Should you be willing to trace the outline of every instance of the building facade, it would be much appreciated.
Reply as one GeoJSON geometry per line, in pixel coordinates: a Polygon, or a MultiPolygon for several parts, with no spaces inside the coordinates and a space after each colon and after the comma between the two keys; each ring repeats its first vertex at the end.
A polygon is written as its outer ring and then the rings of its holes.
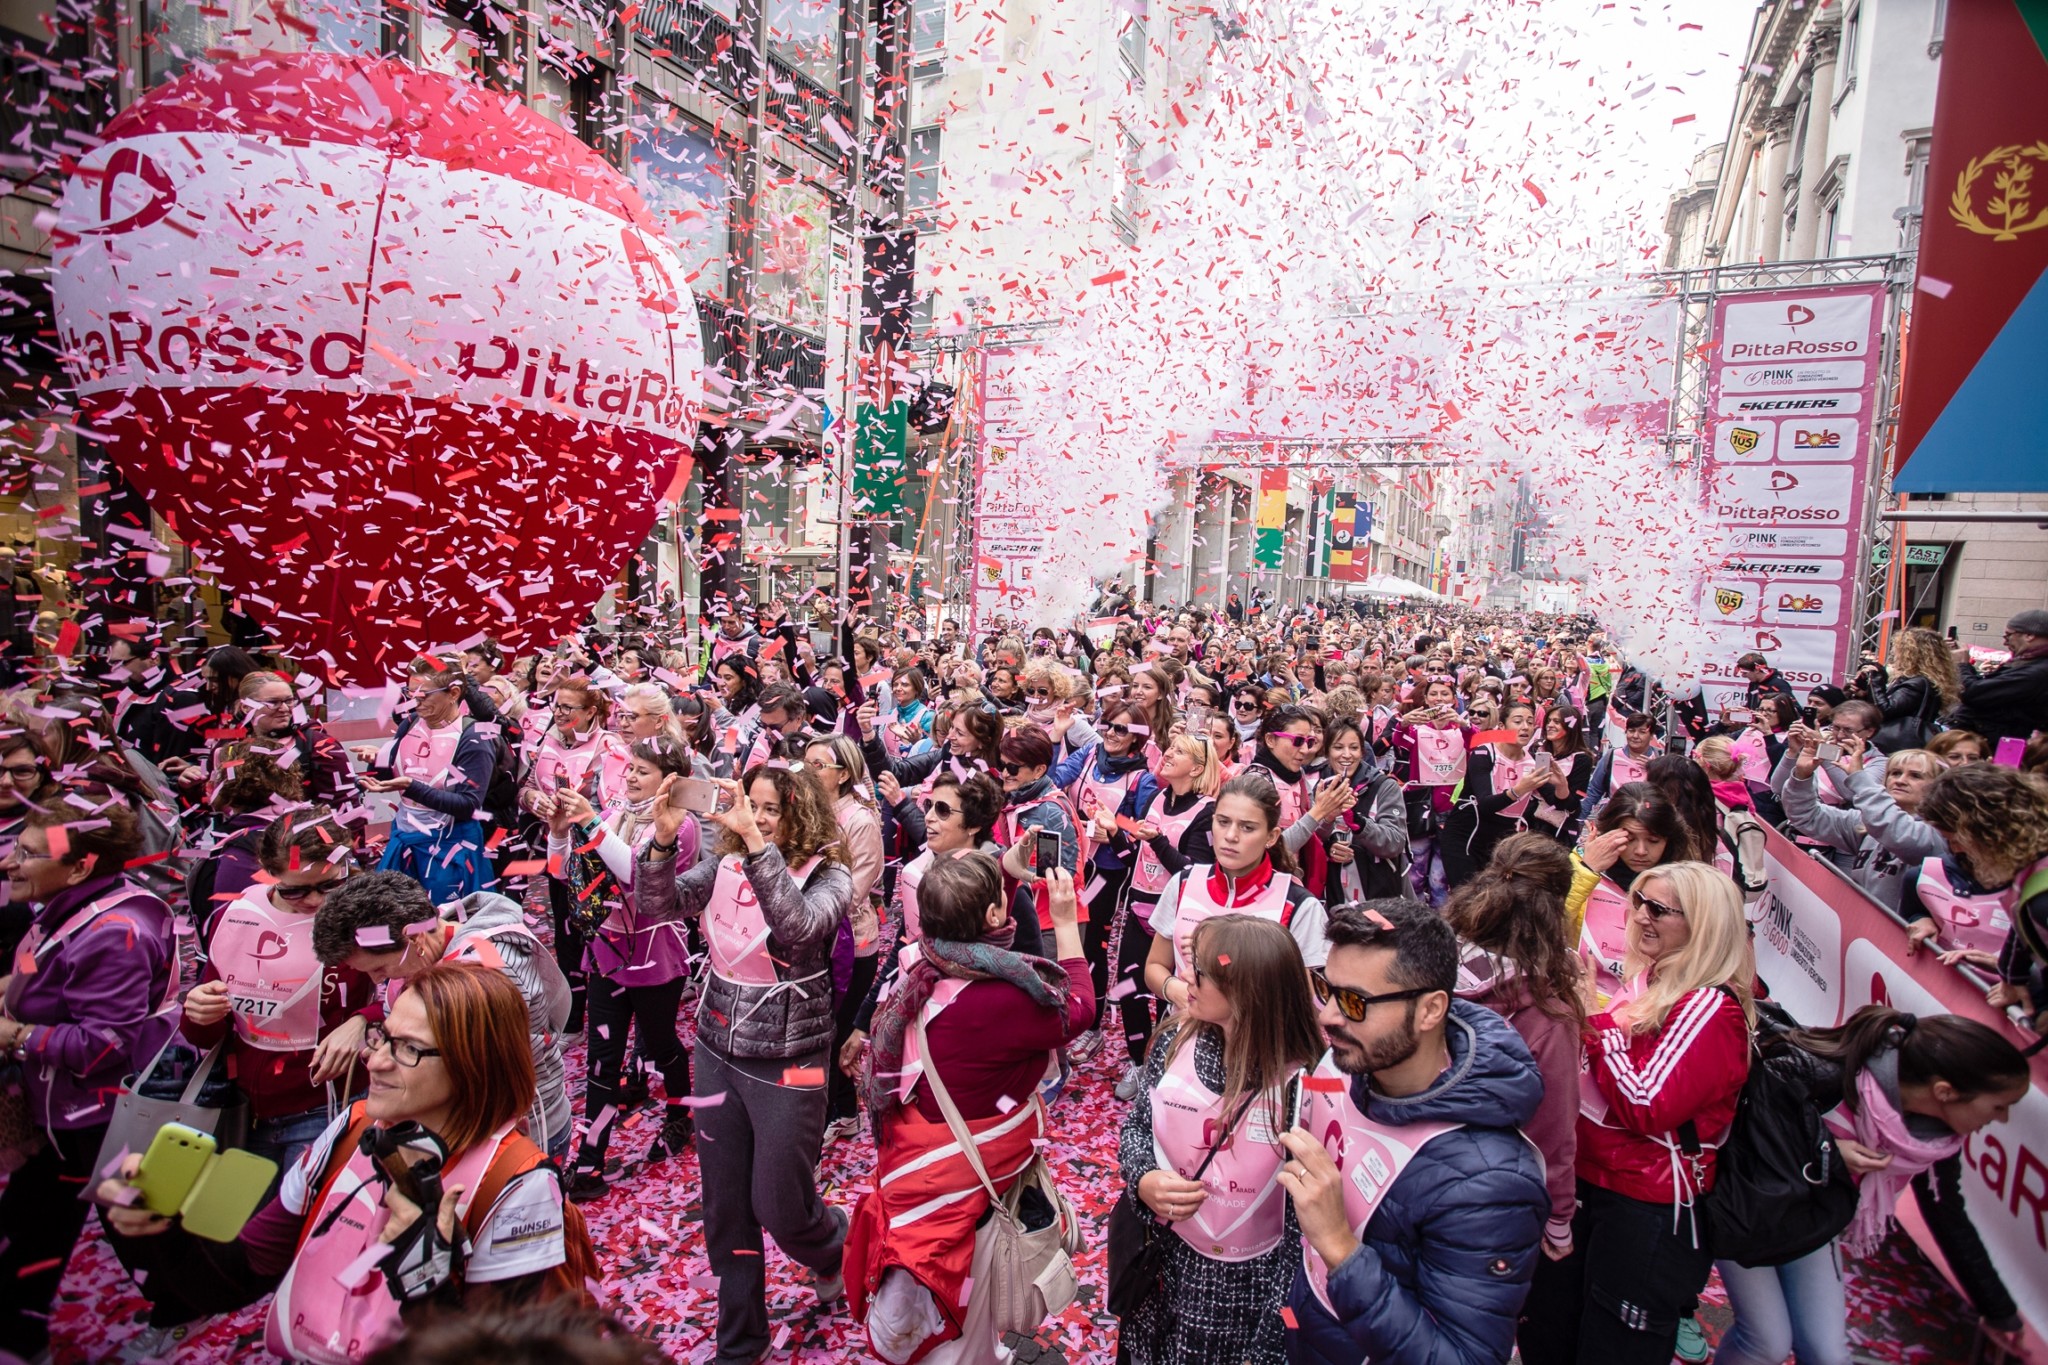
{"type": "Polygon", "coordinates": [[[251,51],[325,50],[394,57],[467,76],[525,102],[566,127],[632,179],[688,267],[703,329],[707,374],[695,469],[683,504],[629,564],[621,586],[645,592],[655,579],[681,586],[685,600],[813,587],[816,567],[832,568],[823,429],[829,353],[849,350],[863,234],[893,227],[900,185],[908,0],[648,0],[643,5],[565,0],[427,0],[285,0],[284,4],[172,0],[4,0],[0,12],[10,90],[1,105],[0,320],[16,380],[0,394],[0,453],[12,456],[12,476],[0,490],[0,534],[21,542],[57,503],[76,504],[78,486],[109,485],[76,509],[85,545],[53,547],[66,566],[91,561],[93,532],[112,515],[147,516],[107,463],[66,428],[58,358],[50,351],[49,240],[62,156],[83,147],[119,108],[198,61],[251,51]]]}
{"type": "MultiPolygon", "coordinates": [[[[1916,251],[1924,206],[1946,192],[1926,183],[1948,0],[1768,0],[1757,11],[1725,143],[1700,154],[1667,213],[1667,269],[1894,255],[1916,251]]],[[[1899,620],[1908,625],[1954,627],[1964,642],[1997,648],[2005,619],[2015,611],[2042,606],[2048,575],[2048,534],[2032,524],[1908,521],[1903,524],[1907,561],[1899,620]]],[[[2040,510],[2048,522],[2048,497],[1965,493],[1904,499],[1901,510],[1985,511],[2040,510]]],[[[1881,574],[1891,552],[1881,532],[1871,572],[1881,574]]]]}

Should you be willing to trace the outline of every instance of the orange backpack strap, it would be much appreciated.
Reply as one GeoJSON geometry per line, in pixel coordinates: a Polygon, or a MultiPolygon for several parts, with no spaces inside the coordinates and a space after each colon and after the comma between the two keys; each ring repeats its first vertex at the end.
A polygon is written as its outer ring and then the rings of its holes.
{"type": "Polygon", "coordinates": [[[356,1151],[363,1135],[373,1124],[366,1111],[366,1101],[358,1100],[351,1107],[348,1125],[338,1137],[319,1180],[312,1192],[298,1240],[298,1248],[302,1248],[315,1229],[315,1217],[323,1207],[351,1157],[356,1151]]]}

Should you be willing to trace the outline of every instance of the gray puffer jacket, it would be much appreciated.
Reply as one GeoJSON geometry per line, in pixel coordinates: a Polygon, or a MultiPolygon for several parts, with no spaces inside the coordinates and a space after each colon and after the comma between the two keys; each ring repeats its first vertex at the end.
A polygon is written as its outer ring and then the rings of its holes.
{"type": "Polygon", "coordinates": [[[445,951],[453,955],[474,940],[489,940],[502,963],[502,969],[518,988],[527,1005],[537,1089],[535,1140],[545,1146],[566,1134],[572,1119],[562,1047],[564,1031],[572,1008],[571,986],[555,961],[527,926],[521,906],[509,898],[490,892],[475,892],[460,901],[460,919],[455,924],[445,951]]]}
{"type": "MultiPolygon", "coordinates": [[[[771,934],[767,946],[777,966],[778,982],[770,986],[744,986],[708,972],[698,1009],[697,1039],[729,1057],[755,1059],[801,1058],[829,1048],[834,1030],[831,958],[835,938],[851,903],[852,881],[845,865],[822,861],[802,886],[797,885],[778,847],[772,844],[741,862],[771,934]]],[[[674,858],[655,862],[643,848],[632,887],[636,913],[642,922],[699,917],[710,903],[722,859],[713,856],[679,872],[674,858]]]]}

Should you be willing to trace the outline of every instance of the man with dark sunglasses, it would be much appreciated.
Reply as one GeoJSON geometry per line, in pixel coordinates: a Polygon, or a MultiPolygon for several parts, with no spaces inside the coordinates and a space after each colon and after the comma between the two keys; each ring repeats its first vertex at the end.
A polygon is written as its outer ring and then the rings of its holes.
{"type": "Polygon", "coordinates": [[[1288,1359],[1301,1365],[1353,1365],[1363,1359],[1506,1360],[1513,1351],[1517,1316],[1529,1289],[1549,1208],[1542,1159],[1517,1129],[1532,1117],[1542,1096],[1542,1078],[1527,1047],[1511,1027],[1485,1006],[1454,998],[1460,947],[1448,922],[1419,902],[1389,897],[1334,907],[1327,913],[1328,960],[1310,978],[1330,1053],[1307,1082],[1302,1123],[1280,1138],[1290,1155],[1277,1177],[1294,1202],[1305,1246],[1289,1301],[1296,1327],[1288,1333],[1288,1359]]]}

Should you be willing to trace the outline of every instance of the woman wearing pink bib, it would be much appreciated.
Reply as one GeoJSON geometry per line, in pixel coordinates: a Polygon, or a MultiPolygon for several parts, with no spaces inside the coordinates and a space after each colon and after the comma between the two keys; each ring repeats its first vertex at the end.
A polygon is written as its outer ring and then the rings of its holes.
{"type": "Polygon", "coordinates": [[[1474,748],[1457,801],[1444,823],[1441,844],[1448,886],[1454,888],[1468,880],[1487,864],[1495,845],[1510,834],[1527,827],[1535,792],[1558,781],[1559,768],[1548,755],[1534,753],[1527,747],[1536,730],[1535,707],[1526,701],[1511,702],[1503,711],[1503,724],[1515,737],[1474,748]]]}
{"type": "MultiPolygon", "coordinates": [[[[555,1169],[515,1125],[535,1098],[524,1001],[502,973],[476,964],[440,964],[415,976],[387,1019],[367,1036],[368,1098],[342,1114],[286,1174],[277,1195],[253,1216],[236,1241],[257,1276],[282,1275],[267,1319],[266,1346],[276,1357],[319,1365],[351,1365],[399,1333],[414,1308],[508,1306],[560,1298],[586,1300],[585,1277],[597,1273],[596,1259],[579,1214],[563,1201],[555,1169]],[[433,1209],[414,1202],[420,1170],[434,1170],[441,1197],[433,1209]],[[404,1168],[411,1191],[400,1189],[392,1172],[404,1168]]],[[[103,1181],[100,1197],[114,1203],[108,1221],[130,1238],[187,1236],[125,1194],[126,1178],[103,1181]]]]}
{"type": "Polygon", "coordinates": [[[1293,874],[1295,865],[1282,839],[1279,796],[1264,775],[1249,772],[1223,785],[1211,817],[1211,838],[1216,860],[1211,866],[1194,865],[1175,875],[1162,893],[1151,920],[1155,938],[1145,969],[1147,991],[1176,1009],[1182,1008],[1196,974],[1191,940],[1199,923],[1215,915],[1240,913],[1275,922],[1293,935],[1306,963],[1319,966],[1327,952],[1323,941],[1324,907],[1293,874]]]}
{"type": "Polygon", "coordinates": [[[1270,921],[1235,914],[1206,919],[1195,933],[1196,978],[1181,1012],[1161,1027],[1144,1069],[1144,1090],[1125,1118],[1119,1145],[1121,1173],[1167,1243],[1161,1285],[1122,1323],[1119,1344],[1135,1365],[1275,1365],[1285,1357],[1280,1314],[1299,1259],[1299,1231],[1277,1173],[1287,1156],[1278,1136],[1294,1126],[1304,1098],[1299,1079],[1322,1046],[1301,954],[1291,935],[1270,921]]]}
{"type": "Polygon", "coordinates": [[[1405,771],[1410,813],[1411,877],[1417,897],[1439,904],[1447,892],[1446,871],[1437,842],[1445,818],[1451,809],[1453,794],[1466,775],[1471,729],[1460,721],[1456,709],[1457,683],[1448,676],[1429,677],[1412,709],[1401,715],[1392,732],[1392,746],[1405,771]]]}

